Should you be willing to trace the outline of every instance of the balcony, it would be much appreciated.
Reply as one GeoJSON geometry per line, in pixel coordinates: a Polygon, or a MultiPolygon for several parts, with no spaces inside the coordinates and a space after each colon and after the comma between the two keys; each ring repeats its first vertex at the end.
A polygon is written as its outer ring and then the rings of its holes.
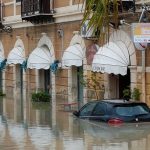
{"type": "Polygon", "coordinates": [[[53,13],[54,12],[53,9],[53,2],[50,3],[50,0],[22,0],[21,3],[21,14],[22,20],[25,20],[30,22],[34,24],[39,24],[43,23],[54,22],[53,13]]]}

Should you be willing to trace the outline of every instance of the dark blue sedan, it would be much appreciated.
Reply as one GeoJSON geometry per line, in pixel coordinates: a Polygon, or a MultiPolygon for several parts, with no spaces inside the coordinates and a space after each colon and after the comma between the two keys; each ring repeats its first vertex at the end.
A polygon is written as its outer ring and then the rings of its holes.
{"type": "Polygon", "coordinates": [[[123,100],[100,100],[96,101],[93,101],[86,104],[78,111],[73,112],[73,114],[77,117],[84,119],[94,120],[97,121],[106,122],[112,124],[117,124],[125,122],[150,122],[150,110],[147,104],[142,102],[129,101],[123,100]]]}

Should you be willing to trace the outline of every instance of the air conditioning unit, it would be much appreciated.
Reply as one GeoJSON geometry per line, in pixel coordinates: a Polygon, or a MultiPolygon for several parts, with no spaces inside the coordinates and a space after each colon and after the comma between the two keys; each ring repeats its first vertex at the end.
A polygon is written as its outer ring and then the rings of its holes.
{"type": "Polygon", "coordinates": [[[94,28],[92,27],[89,28],[88,26],[89,20],[86,20],[82,26],[81,29],[81,36],[84,38],[88,39],[97,38],[99,33],[97,29],[94,33],[94,28]]]}

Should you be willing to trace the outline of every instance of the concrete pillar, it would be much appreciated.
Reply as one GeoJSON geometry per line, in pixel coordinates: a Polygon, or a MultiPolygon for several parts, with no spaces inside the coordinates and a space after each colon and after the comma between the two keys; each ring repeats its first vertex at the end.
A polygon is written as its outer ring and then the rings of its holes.
{"type": "Polygon", "coordinates": [[[51,86],[52,89],[51,94],[52,92],[52,99],[56,99],[56,85],[55,78],[55,74],[51,72],[51,76],[50,74],[51,79],[51,83],[52,87],[51,86]]]}
{"type": "Polygon", "coordinates": [[[3,93],[6,93],[6,88],[5,81],[6,83],[5,76],[5,71],[6,70],[2,71],[2,87],[3,85],[2,89],[3,93]]]}
{"type": "Polygon", "coordinates": [[[35,72],[36,84],[36,92],[38,92],[40,86],[39,83],[39,70],[36,69],[35,72]]]}
{"type": "Polygon", "coordinates": [[[23,90],[23,98],[22,96],[23,100],[26,100],[26,94],[27,84],[26,77],[26,73],[23,68],[23,88],[22,86],[23,90]]]}
{"type": "Polygon", "coordinates": [[[108,95],[110,95],[109,84],[110,80],[109,82],[109,74],[106,74],[105,72],[104,77],[104,89],[105,87],[104,99],[107,99],[111,97],[108,95]]]}
{"type": "MultiPolygon", "coordinates": [[[[87,103],[88,99],[87,101],[87,87],[83,86],[83,104],[87,103]]],[[[86,65],[83,65],[83,80],[86,80],[87,74],[88,70],[87,72],[87,68],[86,65]]]]}
{"type": "Polygon", "coordinates": [[[72,69],[70,67],[68,70],[68,102],[73,102],[72,88],[72,69]]]}
{"type": "Polygon", "coordinates": [[[13,65],[13,90],[14,96],[13,94],[14,98],[15,99],[17,92],[16,88],[17,90],[16,83],[16,65],[13,65]]]}

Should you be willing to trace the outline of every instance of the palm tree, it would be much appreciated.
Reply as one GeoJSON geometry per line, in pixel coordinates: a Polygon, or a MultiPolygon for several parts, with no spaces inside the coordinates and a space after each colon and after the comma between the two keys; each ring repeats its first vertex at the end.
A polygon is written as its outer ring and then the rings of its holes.
{"type": "MultiPolygon", "coordinates": [[[[83,0],[79,0],[81,4],[81,1],[83,2],[83,6],[85,6],[84,11],[83,17],[82,24],[87,20],[89,20],[88,27],[89,28],[93,27],[92,28],[94,29],[93,33],[97,30],[98,30],[100,34],[99,33],[98,37],[103,38],[104,38],[107,40],[108,40],[110,28],[110,24],[113,25],[114,28],[117,29],[119,24],[119,14],[122,13],[123,13],[123,4],[122,0],[83,0]]],[[[128,7],[135,7],[130,5],[129,3],[128,7]]],[[[135,2],[135,1],[136,0],[133,0],[133,6],[135,2]]],[[[134,9],[133,11],[135,11],[134,9]]]]}
{"type": "MultiPolygon", "coordinates": [[[[83,17],[82,23],[83,23],[87,20],[89,20],[88,27],[89,28],[94,28],[94,33],[97,29],[100,32],[99,37],[105,38],[109,39],[108,38],[110,27],[110,21],[114,26],[114,28],[117,28],[118,24],[118,12],[119,14],[118,8],[118,4],[119,6],[118,0],[82,0],[85,2],[83,2],[85,6],[83,17]]],[[[119,1],[120,3],[121,1],[119,0],[119,1]]]]}

